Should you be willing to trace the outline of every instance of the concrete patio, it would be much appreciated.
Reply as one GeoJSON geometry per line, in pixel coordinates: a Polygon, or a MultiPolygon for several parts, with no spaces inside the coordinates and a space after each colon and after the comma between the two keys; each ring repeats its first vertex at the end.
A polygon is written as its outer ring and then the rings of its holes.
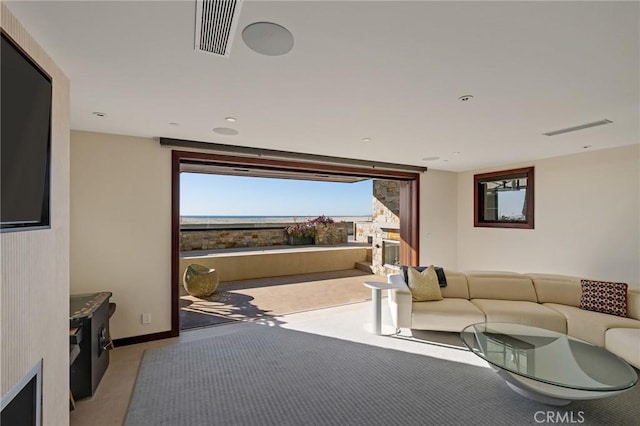
{"type": "Polygon", "coordinates": [[[212,297],[200,298],[188,295],[185,290],[181,288],[180,307],[181,330],[215,325],[238,321],[255,321],[283,315],[361,302],[371,299],[371,291],[362,284],[366,281],[384,281],[385,278],[355,269],[244,280],[228,281],[222,282],[212,297]]]}

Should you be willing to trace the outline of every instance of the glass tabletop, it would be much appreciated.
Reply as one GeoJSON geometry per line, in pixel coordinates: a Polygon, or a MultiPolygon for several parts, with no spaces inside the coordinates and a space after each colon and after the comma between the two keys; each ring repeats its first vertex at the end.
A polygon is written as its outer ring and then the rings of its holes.
{"type": "Polygon", "coordinates": [[[523,325],[506,323],[480,323],[471,325],[462,330],[461,337],[465,345],[474,353],[496,367],[518,375],[542,382],[573,389],[597,391],[613,391],[626,389],[631,387],[639,380],[635,370],[617,356],[602,348],[564,334],[540,328],[523,325]]]}

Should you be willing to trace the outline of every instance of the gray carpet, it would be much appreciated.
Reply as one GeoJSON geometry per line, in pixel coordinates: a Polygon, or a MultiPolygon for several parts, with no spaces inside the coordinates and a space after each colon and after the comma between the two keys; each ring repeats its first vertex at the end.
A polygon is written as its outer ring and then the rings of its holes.
{"type": "Polygon", "coordinates": [[[638,425],[639,386],[619,396],[593,401],[576,401],[565,407],[551,407],[525,399],[508,388],[498,376],[489,369],[280,328],[256,325],[247,329],[210,339],[147,350],[143,358],[125,422],[129,426],[152,425],[483,425],[539,424],[546,414],[535,413],[551,411],[556,421],[565,418],[565,424],[606,425],[638,425]]]}

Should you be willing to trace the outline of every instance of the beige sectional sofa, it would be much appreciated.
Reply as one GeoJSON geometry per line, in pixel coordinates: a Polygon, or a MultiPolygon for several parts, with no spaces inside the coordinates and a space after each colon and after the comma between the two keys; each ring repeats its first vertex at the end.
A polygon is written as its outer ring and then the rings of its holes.
{"type": "Polygon", "coordinates": [[[445,271],[447,286],[441,289],[443,300],[413,303],[411,294],[402,274],[390,274],[388,280],[400,288],[389,290],[388,300],[396,329],[406,328],[424,330],[459,332],[469,324],[484,322],[508,322],[535,326],[567,334],[605,348],[640,369],[640,288],[631,286],[628,293],[628,318],[580,309],[581,289],[581,278],[546,274],[522,274],[510,272],[471,272],[465,273],[445,271]]]}

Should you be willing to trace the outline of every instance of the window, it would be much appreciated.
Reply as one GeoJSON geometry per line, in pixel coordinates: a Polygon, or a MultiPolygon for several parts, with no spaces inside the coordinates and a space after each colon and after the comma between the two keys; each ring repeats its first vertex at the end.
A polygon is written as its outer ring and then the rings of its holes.
{"type": "Polygon", "coordinates": [[[474,175],[474,227],[493,227],[534,229],[534,167],[527,168],[510,170],[474,175]]]}

